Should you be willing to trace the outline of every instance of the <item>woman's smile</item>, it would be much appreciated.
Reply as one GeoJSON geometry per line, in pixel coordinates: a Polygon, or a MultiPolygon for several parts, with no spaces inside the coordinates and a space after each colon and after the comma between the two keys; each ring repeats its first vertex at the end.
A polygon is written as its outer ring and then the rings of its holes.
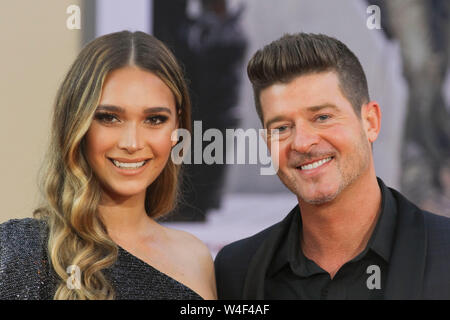
{"type": "Polygon", "coordinates": [[[135,160],[131,160],[126,162],[123,160],[120,161],[115,159],[109,158],[107,159],[112,163],[114,168],[118,173],[129,176],[132,175],[136,175],[142,173],[149,165],[150,159],[145,160],[141,161],[135,160]]]}
{"type": "Polygon", "coordinates": [[[119,196],[129,197],[143,193],[158,177],[166,165],[169,158],[172,146],[171,134],[178,127],[175,98],[169,87],[155,74],[138,68],[129,66],[112,71],[106,78],[102,90],[101,97],[90,128],[86,136],[87,142],[87,157],[90,164],[105,189],[110,191],[119,196]]]}

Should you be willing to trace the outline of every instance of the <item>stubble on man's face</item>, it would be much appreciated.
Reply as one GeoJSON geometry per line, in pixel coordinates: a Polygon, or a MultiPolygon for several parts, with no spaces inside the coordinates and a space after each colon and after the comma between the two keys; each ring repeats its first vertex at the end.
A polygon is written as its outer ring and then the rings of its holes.
{"type": "MultiPolygon", "coordinates": [[[[370,149],[363,131],[361,129],[359,142],[356,142],[354,148],[354,152],[347,161],[341,161],[342,158],[339,154],[337,150],[328,153],[334,154],[336,164],[336,168],[339,178],[339,185],[336,191],[331,193],[324,192],[320,192],[320,188],[316,188],[319,190],[314,197],[310,197],[307,193],[303,191],[302,185],[302,181],[298,179],[293,175],[286,174],[281,170],[278,171],[278,175],[280,179],[287,188],[296,195],[299,200],[309,204],[318,206],[329,203],[338,197],[341,193],[344,190],[358,179],[363,174],[367,171],[370,163],[370,149]]],[[[320,176],[318,177],[314,177],[307,183],[314,184],[318,184],[323,183],[324,178],[326,181],[326,176],[320,176]]],[[[320,154],[310,153],[307,154],[297,155],[297,157],[311,159],[320,157],[320,154]]]]}
{"type": "Polygon", "coordinates": [[[302,201],[310,204],[319,205],[331,202],[368,170],[371,159],[370,145],[360,116],[356,114],[351,104],[342,93],[339,87],[339,81],[335,73],[331,72],[312,74],[297,77],[289,83],[275,84],[261,92],[261,102],[264,114],[264,126],[268,129],[279,129],[279,166],[278,175],[281,181],[302,201]]]}

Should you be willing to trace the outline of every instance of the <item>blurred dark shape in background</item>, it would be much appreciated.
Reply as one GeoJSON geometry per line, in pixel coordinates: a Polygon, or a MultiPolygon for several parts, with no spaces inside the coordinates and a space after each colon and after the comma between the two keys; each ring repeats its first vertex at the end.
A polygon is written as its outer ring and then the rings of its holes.
{"type": "MultiPolygon", "coordinates": [[[[232,13],[225,0],[204,0],[196,2],[200,5],[198,14],[194,17],[187,15],[188,0],[153,0],[153,34],[159,39],[167,44],[184,67],[190,90],[192,102],[192,121],[202,121],[202,132],[214,128],[220,130],[225,138],[225,129],[238,127],[239,118],[236,108],[238,101],[241,78],[244,71],[243,65],[247,41],[240,24],[240,18],[244,8],[240,7],[232,13]]],[[[177,209],[166,217],[164,221],[205,221],[208,210],[220,208],[227,166],[223,164],[194,164],[193,145],[191,145],[192,163],[183,165],[183,179],[181,183],[181,202],[177,209]]],[[[226,147],[224,138],[224,163],[226,158],[226,147]]],[[[211,141],[203,143],[203,150],[211,141]]],[[[192,133],[192,143],[196,139],[192,133]]]]}
{"type": "Polygon", "coordinates": [[[443,87],[448,67],[450,36],[450,0],[397,0],[393,1],[377,0],[368,0],[369,4],[379,5],[381,12],[381,25],[388,39],[399,41],[403,65],[403,72],[409,91],[407,110],[402,142],[401,157],[401,188],[403,193],[418,205],[424,209],[437,212],[450,208],[450,114],[443,95],[443,87]]]}

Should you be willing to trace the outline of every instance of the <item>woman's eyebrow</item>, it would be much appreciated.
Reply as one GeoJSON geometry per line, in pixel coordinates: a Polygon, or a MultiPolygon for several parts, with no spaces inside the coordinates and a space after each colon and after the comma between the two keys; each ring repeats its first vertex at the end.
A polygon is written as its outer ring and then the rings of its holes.
{"type": "MultiPolygon", "coordinates": [[[[106,111],[118,113],[125,113],[125,109],[121,107],[112,105],[99,105],[96,110],[97,111],[106,111]]],[[[167,112],[165,113],[171,114],[172,113],[170,108],[161,106],[157,106],[159,107],[153,107],[145,108],[143,111],[144,114],[156,113],[161,112],[167,112]]]]}
{"type": "Polygon", "coordinates": [[[144,110],[144,114],[153,113],[161,112],[165,112],[169,114],[171,114],[172,113],[170,108],[161,106],[157,107],[151,107],[147,108],[144,110]]]}
{"type": "Polygon", "coordinates": [[[125,110],[121,107],[110,105],[99,105],[96,110],[97,111],[106,111],[120,113],[125,113],[125,110]]]}

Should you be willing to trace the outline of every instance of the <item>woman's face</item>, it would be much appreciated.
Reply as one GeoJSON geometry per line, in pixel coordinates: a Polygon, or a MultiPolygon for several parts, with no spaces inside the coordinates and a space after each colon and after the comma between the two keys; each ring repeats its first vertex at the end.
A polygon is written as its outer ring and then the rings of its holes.
{"type": "Polygon", "coordinates": [[[107,76],[104,83],[100,100],[91,125],[86,135],[86,155],[90,165],[102,186],[103,192],[112,198],[122,198],[145,194],[146,188],[155,181],[166,165],[172,146],[176,143],[171,140],[171,134],[178,126],[175,98],[167,85],[153,73],[131,66],[111,71],[107,76]]]}

